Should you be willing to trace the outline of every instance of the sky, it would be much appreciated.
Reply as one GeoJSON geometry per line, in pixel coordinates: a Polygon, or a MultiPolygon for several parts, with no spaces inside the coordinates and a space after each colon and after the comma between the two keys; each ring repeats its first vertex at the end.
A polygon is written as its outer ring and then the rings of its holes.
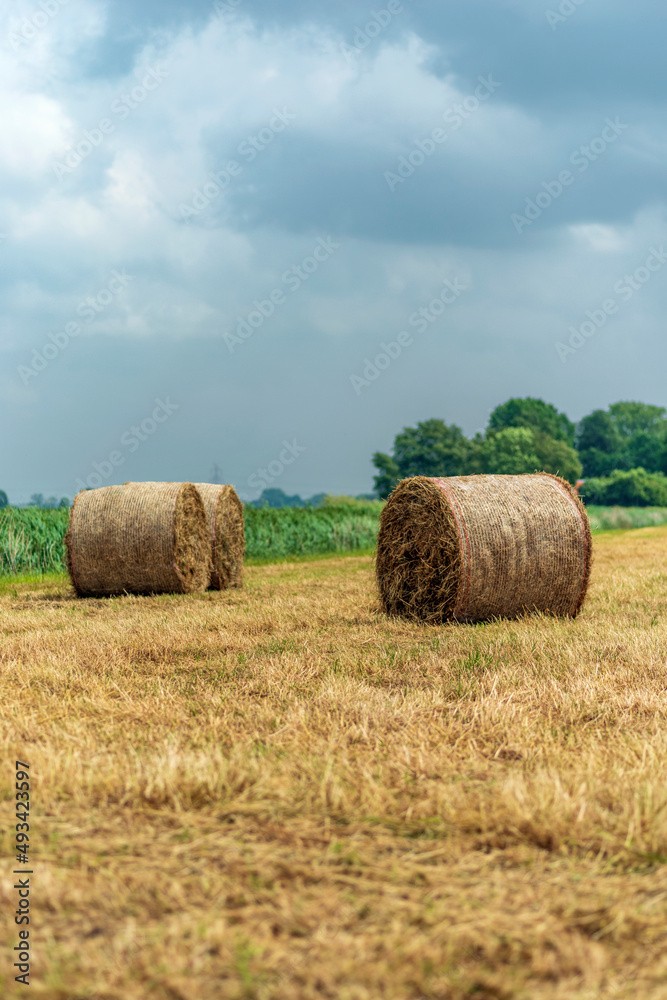
{"type": "Polygon", "coordinates": [[[362,494],[373,490],[373,452],[389,450],[400,429],[434,417],[459,425],[469,436],[485,428],[491,409],[513,396],[541,396],[574,419],[624,398],[667,406],[665,316],[667,275],[665,9],[662,0],[558,0],[379,0],[215,0],[13,0],[0,5],[0,486],[16,504],[36,493],[71,497],[80,489],[138,480],[209,482],[213,468],[248,501],[270,486],[292,493],[362,494]]]}

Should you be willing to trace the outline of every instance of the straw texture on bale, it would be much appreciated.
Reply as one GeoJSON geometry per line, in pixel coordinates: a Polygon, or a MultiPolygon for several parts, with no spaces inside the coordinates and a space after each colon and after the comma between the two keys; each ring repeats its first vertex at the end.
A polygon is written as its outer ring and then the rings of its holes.
{"type": "Polygon", "coordinates": [[[206,512],[211,546],[212,568],[210,587],[214,589],[239,588],[243,586],[243,563],[245,552],[245,542],[243,506],[234,488],[228,485],[197,483],[196,486],[202,498],[206,512]]]}
{"type": "Polygon", "coordinates": [[[110,596],[124,593],[143,594],[172,592],[189,593],[205,591],[210,581],[210,547],[204,502],[192,483],[162,483],[146,482],[100,488],[79,493],[72,506],[66,540],[67,561],[71,579],[79,596],[110,596]]]}
{"type": "Polygon", "coordinates": [[[587,512],[569,484],[558,477],[541,472],[533,475],[488,475],[442,478],[412,477],[398,483],[382,512],[377,551],[377,581],[385,612],[432,622],[487,620],[496,617],[514,618],[534,610],[559,616],[576,616],[584,603],[590,573],[592,542],[587,512]]]}

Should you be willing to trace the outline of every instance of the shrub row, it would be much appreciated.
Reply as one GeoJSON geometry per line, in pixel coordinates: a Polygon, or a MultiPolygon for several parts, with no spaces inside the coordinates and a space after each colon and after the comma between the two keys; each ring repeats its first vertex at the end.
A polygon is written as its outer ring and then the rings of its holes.
{"type": "Polygon", "coordinates": [[[587,478],[580,490],[580,495],[586,504],[629,507],[667,507],[667,477],[662,473],[649,473],[641,467],[626,471],[616,471],[605,477],[587,478]]]}

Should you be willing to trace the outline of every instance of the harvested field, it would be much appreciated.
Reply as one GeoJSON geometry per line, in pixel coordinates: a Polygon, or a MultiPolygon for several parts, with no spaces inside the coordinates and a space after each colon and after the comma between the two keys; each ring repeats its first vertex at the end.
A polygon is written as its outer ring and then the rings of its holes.
{"type": "MultiPolygon", "coordinates": [[[[9,865],[13,855],[13,761],[17,757],[31,764],[32,996],[52,1000],[217,1000],[319,998],[477,1000],[664,1000],[667,982],[667,527],[596,536],[590,594],[579,619],[532,618],[472,625],[423,625],[379,613],[371,557],[351,556],[246,568],[244,590],[76,601],[65,576],[0,585],[2,735],[2,940],[17,943],[9,865]]],[[[3,998],[23,995],[5,963],[0,988],[3,998]]]]}

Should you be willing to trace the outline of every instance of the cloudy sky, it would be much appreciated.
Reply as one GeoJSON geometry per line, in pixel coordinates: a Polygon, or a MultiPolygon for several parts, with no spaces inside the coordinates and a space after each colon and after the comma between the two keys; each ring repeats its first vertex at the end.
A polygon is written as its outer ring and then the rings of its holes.
{"type": "Polygon", "coordinates": [[[34,492],[73,496],[83,483],[105,485],[130,479],[208,481],[214,463],[246,499],[268,484],[299,494],[367,492],[372,488],[372,453],[389,449],[399,429],[434,416],[460,425],[468,435],[485,426],[491,408],[513,395],[539,395],[576,418],[622,398],[667,405],[665,321],[667,258],[665,73],[666,11],[663,0],[558,0],[390,0],[272,0],[8,0],[0,7],[0,403],[3,421],[0,486],[18,503],[34,492]]]}

